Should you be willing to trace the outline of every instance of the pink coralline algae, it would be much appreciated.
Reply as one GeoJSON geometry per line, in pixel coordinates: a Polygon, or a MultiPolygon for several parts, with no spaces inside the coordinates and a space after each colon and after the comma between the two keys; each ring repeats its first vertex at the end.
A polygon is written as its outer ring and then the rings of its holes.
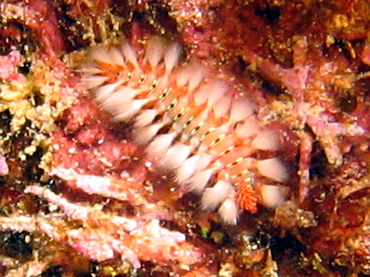
{"type": "Polygon", "coordinates": [[[7,175],[9,173],[9,169],[8,165],[6,161],[6,158],[2,155],[0,153],[0,175],[3,176],[7,175]]]}
{"type": "Polygon", "coordinates": [[[12,51],[6,56],[2,56],[0,60],[0,79],[5,80],[12,82],[21,81],[23,77],[22,75],[17,73],[14,69],[21,61],[21,54],[17,51],[12,51]]]}
{"type": "MultiPolygon", "coordinates": [[[[319,67],[313,67],[308,52],[308,43],[306,37],[296,37],[293,47],[293,60],[294,66],[290,69],[286,69],[266,59],[262,59],[254,53],[248,50],[244,51],[243,58],[247,61],[255,65],[266,77],[284,88],[285,92],[291,96],[293,101],[293,105],[289,104],[283,108],[280,112],[284,113],[284,120],[289,121],[291,125],[298,129],[297,135],[301,138],[301,157],[299,165],[300,169],[300,192],[302,197],[307,196],[308,190],[310,160],[305,158],[312,150],[312,143],[313,139],[308,137],[307,133],[299,130],[306,125],[311,129],[315,138],[321,145],[326,154],[326,157],[329,163],[339,167],[342,163],[342,156],[350,150],[349,142],[346,144],[343,138],[364,137],[368,126],[354,116],[346,115],[341,118],[341,123],[336,120],[340,111],[331,91],[331,87],[338,83],[341,89],[350,89],[355,77],[352,72],[341,72],[342,68],[336,63],[321,58],[319,67]]],[[[271,117],[270,112],[266,116],[271,117]]]]}
{"type": "MultiPolygon", "coordinates": [[[[112,198],[131,205],[137,212],[129,218],[103,211],[104,204],[93,206],[69,202],[67,198],[57,194],[44,187],[33,185],[26,186],[24,192],[43,198],[61,209],[67,217],[61,220],[59,212],[49,214],[47,219],[39,215],[25,215],[21,213],[1,218],[1,229],[16,232],[41,232],[51,239],[70,246],[93,261],[100,262],[113,259],[119,256],[131,264],[134,269],[140,268],[141,260],[163,265],[176,264],[188,272],[191,265],[198,262],[202,256],[202,251],[187,241],[186,235],[178,231],[171,231],[161,226],[160,220],[170,220],[172,216],[167,208],[148,202],[146,189],[142,182],[146,175],[140,162],[135,166],[130,164],[135,147],[123,142],[113,141],[112,136],[103,134],[109,130],[96,125],[94,120],[102,120],[102,116],[92,119],[88,114],[93,108],[88,104],[70,72],[56,56],[61,45],[58,41],[61,36],[57,36],[55,40],[50,37],[59,33],[52,31],[55,25],[53,13],[46,15],[42,7],[50,11],[50,6],[43,2],[34,1],[28,5],[1,3],[2,16],[6,18],[6,22],[20,21],[40,35],[44,55],[40,58],[54,66],[52,71],[56,81],[56,90],[60,89],[61,96],[73,98],[80,93],[81,101],[84,105],[78,104],[69,110],[61,121],[63,132],[57,131],[52,136],[50,149],[56,153],[47,175],[59,178],[72,190],[85,191],[89,195],[100,194],[100,197],[112,198]],[[80,172],[104,173],[105,169],[116,170],[122,176],[130,176],[130,178],[117,176],[105,177],[80,172]],[[65,225],[66,221],[80,221],[83,228],[72,228],[65,225]],[[89,116],[81,124],[82,116],[89,116]],[[74,93],[68,89],[75,86],[74,93]],[[42,21],[38,26],[38,15],[42,21]],[[91,121],[91,129],[86,128],[91,121]],[[90,147],[89,151],[85,151],[86,147],[90,147]],[[66,76],[69,81],[63,81],[66,76]],[[70,135],[75,138],[70,141],[70,135]]],[[[19,51],[13,51],[9,55],[1,57],[1,79],[10,83],[26,78],[17,72],[21,57],[19,51]]],[[[27,276],[38,276],[47,265],[40,262],[32,265],[32,270],[25,271],[13,269],[9,270],[6,276],[14,276],[22,271],[27,276]]],[[[1,156],[1,175],[8,175],[8,166],[4,156],[1,156]]],[[[12,157],[11,171],[18,166],[12,157]]]]}
{"type": "MultiPolygon", "coordinates": [[[[122,216],[118,216],[103,212],[101,206],[90,207],[71,203],[47,189],[36,186],[28,186],[25,191],[39,196],[60,207],[71,220],[82,220],[85,228],[72,229],[63,233],[58,228],[57,222],[52,222],[43,221],[36,223],[42,231],[52,238],[56,240],[68,241],[71,246],[92,259],[96,261],[102,261],[113,259],[117,253],[125,260],[129,261],[135,269],[140,268],[140,260],[147,261],[155,261],[155,263],[165,264],[169,261],[175,261],[183,265],[189,265],[196,262],[201,256],[201,252],[186,242],[186,236],[178,232],[172,232],[160,226],[154,211],[147,216],[144,214],[137,218],[126,218],[122,216]]],[[[90,185],[95,184],[100,185],[97,179],[94,183],[89,182],[90,185]]],[[[100,178],[105,184],[106,180],[100,178]]]]}

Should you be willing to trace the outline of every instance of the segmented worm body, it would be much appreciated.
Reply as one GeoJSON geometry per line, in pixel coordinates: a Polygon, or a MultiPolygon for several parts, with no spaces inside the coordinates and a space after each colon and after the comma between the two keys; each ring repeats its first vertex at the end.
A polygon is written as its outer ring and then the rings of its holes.
{"type": "Polygon", "coordinates": [[[279,139],[274,132],[262,126],[256,116],[256,106],[251,100],[230,94],[230,84],[222,80],[209,77],[205,68],[197,62],[185,62],[181,64],[181,47],[179,43],[167,41],[159,37],[151,37],[142,48],[135,47],[124,41],[120,46],[98,47],[91,50],[89,60],[84,66],[84,83],[104,109],[112,115],[114,120],[133,123],[134,137],[136,144],[145,145],[147,154],[156,159],[159,165],[174,172],[177,181],[184,190],[197,192],[201,197],[201,205],[204,209],[217,210],[225,223],[236,224],[240,210],[246,210],[252,213],[257,212],[257,201],[267,206],[274,206],[277,202],[281,202],[282,192],[278,183],[284,182],[288,177],[286,169],[277,157],[258,159],[258,153],[262,151],[275,153],[279,146],[279,139]]]}

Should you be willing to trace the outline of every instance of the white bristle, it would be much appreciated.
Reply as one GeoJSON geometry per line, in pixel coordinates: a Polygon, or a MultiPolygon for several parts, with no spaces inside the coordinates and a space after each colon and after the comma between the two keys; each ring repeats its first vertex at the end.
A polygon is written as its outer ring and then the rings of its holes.
{"type": "Polygon", "coordinates": [[[168,133],[170,134],[165,134],[159,135],[149,144],[146,150],[147,153],[153,157],[163,157],[167,152],[176,136],[176,133],[168,133]]]}
{"type": "MultiPolygon", "coordinates": [[[[119,86],[111,96],[113,98],[117,98],[115,99],[121,98],[124,103],[130,104],[134,98],[141,93],[141,90],[134,88],[133,88],[126,86],[119,86]]],[[[124,109],[124,106],[122,106],[122,109],[124,109]]]]}
{"type": "Polygon", "coordinates": [[[263,131],[258,133],[258,134],[254,139],[252,142],[252,147],[256,149],[268,151],[266,150],[278,150],[280,145],[279,140],[275,132],[270,130],[265,130],[263,131]]]}
{"type": "Polygon", "coordinates": [[[151,65],[152,69],[155,69],[162,60],[163,60],[165,48],[165,43],[161,37],[154,37],[150,39],[149,40],[147,45],[145,59],[148,60],[149,64],[151,65]]]}
{"type": "Polygon", "coordinates": [[[204,73],[204,69],[201,65],[195,64],[190,68],[191,71],[189,80],[188,85],[188,92],[191,92],[199,86],[204,77],[205,71],[204,73]]]}
{"type": "Polygon", "coordinates": [[[197,166],[197,170],[202,170],[209,166],[209,164],[210,164],[212,160],[212,156],[208,154],[204,153],[202,153],[198,155],[199,157],[197,166]]]}
{"type": "Polygon", "coordinates": [[[203,193],[201,201],[203,209],[206,209],[213,210],[223,202],[227,197],[231,188],[231,184],[228,182],[220,180],[214,186],[210,188],[206,188],[204,192],[203,193]]]}
{"type": "Polygon", "coordinates": [[[198,106],[203,104],[207,102],[209,107],[213,107],[221,98],[226,92],[228,88],[227,84],[223,82],[219,81],[214,83],[213,83],[202,86],[196,93],[195,91],[194,100],[195,104],[198,106]]]}
{"type": "Polygon", "coordinates": [[[231,105],[230,120],[232,122],[238,122],[243,120],[253,114],[254,110],[254,106],[251,101],[250,101],[246,99],[238,99],[233,101],[231,105]]]}
{"type": "Polygon", "coordinates": [[[101,76],[93,76],[91,77],[83,77],[84,85],[86,89],[92,89],[102,85],[108,78],[109,77],[101,76]]]}
{"type": "Polygon", "coordinates": [[[173,69],[177,64],[180,58],[181,51],[181,47],[179,43],[172,43],[166,50],[164,56],[164,60],[166,71],[167,76],[173,69]]]}
{"type": "Polygon", "coordinates": [[[176,83],[178,87],[184,87],[188,84],[188,92],[192,92],[195,88],[199,86],[204,77],[205,73],[205,69],[204,68],[201,64],[194,62],[190,64],[189,64],[178,71],[176,73],[176,83]]]}
{"type": "Polygon", "coordinates": [[[115,64],[122,66],[126,65],[125,64],[124,57],[123,59],[122,52],[116,47],[111,47],[109,50],[109,54],[112,60],[112,63],[115,64]]]}
{"type": "Polygon", "coordinates": [[[211,107],[212,107],[224,96],[228,89],[228,85],[226,83],[219,81],[217,82],[215,82],[212,86],[212,90],[210,91],[208,91],[209,96],[208,97],[208,106],[211,107]]]}
{"type": "Polygon", "coordinates": [[[128,104],[125,100],[123,103],[119,103],[117,98],[110,98],[102,104],[104,109],[111,111],[112,114],[115,114],[114,119],[114,120],[119,121],[126,121],[130,119],[140,111],[144,105],[148,103],[149,99],[136,100],[128,102],[128,104]],[[107,101],[111,99],[113,101],[107,101]]]}
{"type": "Polygon", "coordinates": [[[236,205],[235,200],[232,198],[227,198],[221,205],[218,210],[218,214],[219,213],[222,220],[226,223],[231,225],[235,225],[237,222],[239,214],[238,209],[236,205]]]}
{"type": "Polygon", "coordinates": [[[240,138],[248,138],[257,135],[260,129],[259,125],[259,121],[254,117],[250,117],[245,120],[244,123],[239,123],[236,128],[236,135],[240,138]]]}
{"type": "Polygon", "coordinates": [[[176,174],[177,181],[178,181],[180,185],[188,184],[190,182],[191,178],[196,170],[199,159],[199,155],[195,155],[197,156],[193,156],[185,160],[182,166],[177,169],[176,174]]]}
{"type": "Polygon", "coordinates": [[[127,59],[137,70],[139,67],[136,53],[134,50],[131,46],[131,45],[126,42],[124,42],[121,47],[122,52],[126,60],[127,59]]]}
{"type": "Polygon", "coordinates": [[[113,58],[109,52],[109,49],[107,52],[107,49],[100,47],[96,47],[92,49],[90,53],[91,58],[92,58],[97,61],[100,62],[111,64],[114,64],[114,62],[113,58]]]}
{"type": "Polygon", "coordinates": [[[282,204],[285,200],[285,195],[284,190],[281,186],[271,185],[261,185],[260,190],[262,198],[262,204],[267,207],[274,208],[282,204]]]}
{"type": "Polygon", "coordinates": [[[223,96],[213,107],[213,112],[215,116],[215,117],[220,118],[224,117],[230,109],[231,105],[231,98],[227,96],[223,96]]]}
{"type": "Polygon", "coordinates": [[[97,89],[96,88],[95,95],[96,99],[98,102],[102,102],[111,97],[114,91],[120,86],[122,82],[114,82],[116,83],[108,84],[101,86],[97,89]]]}
{"type": "Polygon", "coordinates": [[[190,76],[191,73],[190,72],[187,68],[184,68],[177,72],[176,79],[176,83],[178,87],[184,87],[188,83],[190,76]]]}
{"type": "Polygon", "coordinates": [[[157,135],[158,131],[163,127],[163,123],[156,123],[158,124],[154,124],[141,128],[137,128],[134,133],[135,141],[136,143],[141,144],[146,144],[153,139],[153,137],[157,135]]]}
{"type": "MultiPolygon", "coordinates": [[[[189,144],[193,146],[194,147],[198,148],[201,142],[199,137],[195,136],[194,136],[190,137],[190,139],[189,144]]],[[[182,138],[186,137],[185,136],[185,133],[184,132],[182,138]]],[[[189,139],[188,137],[187,140],[189,139]]]]}
{"type": "Polygon", "coordinates": [[[137,128],[146,126],[152,123],[157,115],[157,110],[153,109],[147,109],[140,112],[140,114],[136,117],[135,122],[135,127],[137,127],[137,128]]]}
{"type": "Polygon", "coordinates": [[[177,143],[171,147],[167,152],[165,156],[161,159],[165,166],[169,167],[171,169],[175,169],[181,166],[188,157],[189,156],[193,149],[191,146],[183,144],[184,143],[177,143]]]}
{"type": "Polygon", "coordinates": [[[114,119],[118,121],[125,121],[129,120],[140,111],[142,107],[150,101],[149,99],[137,100],[133,100],[140,92],[140,90],[129,88],[131,87],[121,86],[108,96],[107,96],[105,92],[101,91],[98,99],[97,100],[101,102],[103,109],[110,111],[110,113],[114,115],[114,119]]]}
{"type": "Polygon", "coordinates": [[[97,74],[101,74],[102,73],[102,69],[97,67],[96,66],[95,64],[87,63],[85,64],[84,64],[82,69],[80,71],[84,73],[85,74],[93,75],[97,74]]]}
{"type": "Polygon", "coordinates": [[[212,169],[208,169],[206,170],[198,171],[194,174],[190,183],[190,190],[192,190],[198,193],[201,193],[207,185],[209,182],[213,174],[214,170],[212,169]]]}
{"type": "Polygon", "coordinates": [[[208,84],[207,85],[203,85],[199,90],[195,92],[194,99],[195,105],[198,106],[203,105],[208,99],[210,89],[211,91],[212,85],[208,84]]]}
{"type": "Polygon", "coordinates": [[[105,97],[107,98],[101,97],[102,102],[101,100],[102,107],[106,110],[110,111],[113,115],[117,115],[121,111],[122,107],[126,108],[128,106],[133,102],[127,102],[125,98],[119,96],[121,95],[114,93],[109,95],[111,96],[109,97],[105,97]]]}
{"type": "Polygon", "coordinates": [[[189,184],[194,173],[201,171],[207,167],[210,163],[212,158],[210,155],[206,154],[199,154],[193,156],[189,158],[184,162],[182,166],[177,169],[177,173],[176,175],[178,180],[180,184],[189,184]]]}
{"type": "Polygon", "coordinates": [[[268,159],[262,160],[257,161],[257,165],[256,165],[259,172],[266,177],[271,178],[269,179],[275,180],[279,182],[283,182],[287,180],[288,179],[288,175],[286,167],[284,166],[278,158],[272,158],[268,159]]]}

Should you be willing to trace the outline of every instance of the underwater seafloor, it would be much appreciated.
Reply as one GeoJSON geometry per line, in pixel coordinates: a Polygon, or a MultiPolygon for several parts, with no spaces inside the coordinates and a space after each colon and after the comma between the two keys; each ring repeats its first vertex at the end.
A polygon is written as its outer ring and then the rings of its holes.
{"type": "Polygon", "coordinates": [[[370,276],[370,165],[369,161],[370,95],[370,2],[365,0],[310,0],[190,1],[168,0],[159,1],[79,0],[3,0],[0,6],[0,276],[63,276],[293,276],[370,276]],[[180,191],[171,173],[156,169],[140,147],[132,142],[130,124],[116,124],[99,106],[81,83],[81,66],[91,45],[112,45],[124,37],[130,41],[143,44],[153,34],[181,42],[184,48],[183,59],[198,59],[211,70],[247,93],[257,105],[258,119],[271,125],[283,140],[279,155],[289,170],[288,193],[284,202],[275,209],[259,206],[256,214],[242,213],[236,226],[223,224],[216,213],[199,209],[199,195],[180,191]]]}

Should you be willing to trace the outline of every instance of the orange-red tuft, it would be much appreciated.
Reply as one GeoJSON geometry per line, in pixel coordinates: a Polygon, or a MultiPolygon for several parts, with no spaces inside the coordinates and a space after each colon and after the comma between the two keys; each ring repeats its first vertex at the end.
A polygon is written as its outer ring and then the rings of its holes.
{"type": "Polygon", "coordinates": [[[237,186],[237,195],[236,199],[238,206],[242,209],[250,212],[251,213],[256,213],[257,211],[257,199],[255,190],[251,187],[251,185],[244,183],[243,183],[237,186]]]}

